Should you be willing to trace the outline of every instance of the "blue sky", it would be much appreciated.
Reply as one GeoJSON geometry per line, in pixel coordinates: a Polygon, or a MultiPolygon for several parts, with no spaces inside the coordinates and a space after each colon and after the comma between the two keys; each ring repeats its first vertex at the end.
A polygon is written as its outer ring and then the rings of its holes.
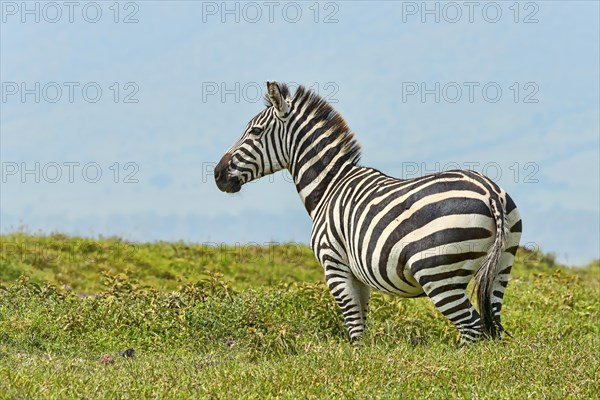
{"type": "Polygon", "coordinates": [[[313,87],[332,102],[358,136],[363,148],[362,163],[399,177],[408,177],[460,166],[489,174],[513,196],[524,217],[523,243],[555,253],[561,262],[584,264],[599,256],[599,143],[599,3],[565,1],[476,3],[472,11],[461,3],[428,2],[424,11],[421,2],[275,2],[271,9],[263,2],[162,2],[119,2],[118,16],[112,2],[78,2],[72,11],[58,1],[58,8],[30,1],[25,12],[20,2],[2,2],[1,47],[1,155],[0,230],[5,234],[24,224],[30,231],[65,232],[87,236],[120,235],[131,240],[177,240],[220,243],[308,242],[311,222],[284,172],[248,185],[237,196],[218,192],[210,172],[215,163],[240,134],[247,121],[263,107],[261,97],[266,79],[293,82],[313,87]]]}

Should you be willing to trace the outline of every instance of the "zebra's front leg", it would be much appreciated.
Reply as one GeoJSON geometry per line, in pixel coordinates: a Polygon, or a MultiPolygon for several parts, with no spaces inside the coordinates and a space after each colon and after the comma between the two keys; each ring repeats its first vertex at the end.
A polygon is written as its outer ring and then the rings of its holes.
{"type": "Polygon", "coordinates": [[[362,337],[365,327],[370,291],[369,287],[356,279],[350,272],[343,272],[336,268],[335,271],[326,268],[326,282],[334,298],[342,312],[350,340],[353,344],[362,337]]]}

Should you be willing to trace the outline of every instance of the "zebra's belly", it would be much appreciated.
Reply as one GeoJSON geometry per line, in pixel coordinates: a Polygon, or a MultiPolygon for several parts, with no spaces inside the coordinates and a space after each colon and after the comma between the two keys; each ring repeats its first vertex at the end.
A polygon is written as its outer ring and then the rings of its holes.
{"type": "Polygon", "coordinates": [[[386,282],[377,271],[370,266],[363,266],[354,260],[350,265],[351,270],[355,277],[363,283],[372,288],[388,294],[403,297],[418,297],[424,294],[423,289],[414,278],[410,269],[407,265],[399,266],[392,271],[386,271],[387,276],[392,284],[386,282]]]}

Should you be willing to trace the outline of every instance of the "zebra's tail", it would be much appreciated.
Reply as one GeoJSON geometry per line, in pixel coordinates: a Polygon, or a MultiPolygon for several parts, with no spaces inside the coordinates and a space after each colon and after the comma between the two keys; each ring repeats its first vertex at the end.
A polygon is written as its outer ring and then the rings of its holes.
{"type": "Polygon", "coordinates": [[[490,201],[490,207],[495,220],[496,228],[496,232],[494,242],[482,264],[475,276],[477,295],[477,299],[481,318],[485,334],[493,338],[500,338],[503,327],[494,315],[491,302],[494,281],[498,272],[497,265],[505,246],[506,234],[506,212],[498,194],[492,191],[490,201]]]}

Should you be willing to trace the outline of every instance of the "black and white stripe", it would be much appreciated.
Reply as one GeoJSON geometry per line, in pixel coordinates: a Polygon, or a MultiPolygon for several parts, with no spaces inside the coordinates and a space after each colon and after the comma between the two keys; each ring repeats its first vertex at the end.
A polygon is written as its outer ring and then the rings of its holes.
{"type": "Polygon", "coordinates": [[[360,148],[345,122],[322,98],[301,86],[292,97],[285,85],[268,82],[267,108],[249,122],[242,136],[225,154],[215,169],[216,182],[221,191],[236,192],[247,182],[285,168],[290,171],[304,205],[313,220],[311,245],[325,272],[326,282],[343,313],[351,341],[359,338],[364,330],[371,288],[404,297],[429,296],[436,306],[459,330],[462,344],[474,341],[481,336],[500,337],[503,330],[500,320],[502,301],[521,234],[521,219],[515,204],[506,192],[485,176],[472,171],[455,170],[408,180],[397,179],[370,168],[359,166],[360,148]],[[480,313],[475,310],[467,295],[467,285],[473,278],[476,282],[480,313]]]}

